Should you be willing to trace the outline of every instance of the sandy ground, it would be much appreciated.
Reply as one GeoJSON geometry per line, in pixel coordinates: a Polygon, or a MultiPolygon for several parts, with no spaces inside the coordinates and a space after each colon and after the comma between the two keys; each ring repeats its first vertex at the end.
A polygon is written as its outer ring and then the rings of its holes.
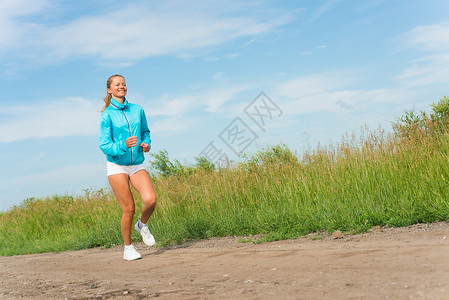
{"type": "Polygon", "coordinates": [[[242,238],[232,237],[185,243],[179,246],[160,248],[148,248],[142,244],[136,244],[143,257],[140,261],[126,262],[122,257],[122,247],[20,256],[0,257],[0,299],[145,299],[149,298],[168,299],[449,299],[449,223],[444,222],[427,225],[422,224],[401,228],[374,228],[367,233],[339,238],[318,234],[300,239],[258,244],[238,242],[242,238]]]}

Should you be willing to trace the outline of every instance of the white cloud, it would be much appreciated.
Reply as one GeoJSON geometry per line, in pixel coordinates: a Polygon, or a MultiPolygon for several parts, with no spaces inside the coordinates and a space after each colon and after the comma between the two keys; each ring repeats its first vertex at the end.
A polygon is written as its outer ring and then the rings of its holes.
{"type": "Polygon", "coordinates": [[[396,78],[406,86],[413,87],[439,83],[449,83],[449,23],[422,26],[418,26],[398,37],[400,43],[409,50],[417,50],[426,54],[412,61],[410,66],[403,70],[396,78]]]}
{"type": "MultiPolygon", "coordinates": [[[[249,38],[270,32],[281,26],[290,22],[294,19],[286,13],[268,15],[263,13],[258,15],[249,10],[248,5],[233,2],[226,6],[216,1],[209,1],[191,8],[192,5],[177,1],[160,4],[145,2],[123,5],[120,9],[105,13],[80,16],[66,23],[49,25],[37,22],[31,23],[18,22],[13,16],[8,19],[13,26],[7,27],[12,36],[17,36],[14,44],[8,42],[0,45],[0,49],[7,52],[13,50],[27,51],[29,55],[46,62],[77,57],[98,57],[105,60],[116,60],[124,62],[134,62],[142,58],[159,55],[188,55],[189,51],[228,42],[240,38],[249,38]],[[238,9],[248,9],[243,14],[238,9]],[[225,8],[223,13],[219,8],[225,8]]],[[[40,11],[36,8],[24,12],[30,14],[40,11]]]]}
{"type": "Polygon", "coordinates": [[[444,83],[449,84],[449,52],[447,53],[430,55],[422,57],[413,61],[411,66],[405,69],[397,76],[394,78],[400,81],[405,85],[410,87],[414,87],[427,85],[431,84],[444,83]]]}
{"type": "Polygon", "coordinates": [[[0,114],[8,121],[0,122],[0,142],[11,142],[30,139],[54,137],[63,137],[75,135],[88,135],[97,134],[98,128],[99,108],[94,105],[95,102],[80,98],[65,98],[54,101],[42,103],[35,103],[26,105],[13,105],[0,107],[0,114]]]}
{"type": "Polygon", "coordinates": [[[251,89],[251,85],[237,85],[231,86],[226,88],[216,89],[209,91],[201,96],[201,103],[206,106],[206,110],[210,112],[217,112],[222,109],[225,104],[235,99],[237,95],[243,92],[251,89]]]}
{"type": "Polygon", "coordinates": [[[218,80],[226,78],[225,73],[223,72],[217,72],[213,74],[212,77],[213,79],[218,80]]]}
{"type": "Polygon", "coordinates": [[[281,101],[280,105],[286,114],[293,115],[298,115],[324,111],[338,113],[343,113],[348,110],[353,111],[364,111],[372,109],[378,113],[382,110],[409,99],[413,93],[404,88],[398,87],[387,89],[374,89],[370,90],[352,89],[350,88],[358,80],[354,74],[346,72],[334,72],[314,75],[298,78],[281,83],[275,87],[273,97],[281,101]]]}
{"type": "Polygon", "coordinates": [[[39,13],[48,7],[48,1],[44,0],[2,0],[0,3],[0,55],[8,50],[20,48],[16,44],[23,42],[25,33],[33,30],[34,25],[32,23],[21,21],[23,22],[18,21],[18,17],[24,17],[39,13]]]}
{"type": "Polygon", "coordinates": [[[286,96],[289,98],[301,98],[324,93],[343,88],[343,87],[354,83],[353,75],[348,72],[341,72],[339,73],[329,73],[317,74],[293,79],[282,83],[277,86],[275,92],[281,96],[286,96]]]}
{"type": "Polygon", "coordinates": [[[194,108],[199,106],[198,97],[191,95],[175,96],[171,96],[165,93],[162,97],[154,101],[148,101],[149,103],[142,104],[146,112],[152,116],[166,116],[170,117],[177,116],[190,112],[194,108]]]}
{"type": "Polygon", "coordinates": [[[5,210],[10,208],[14,205],[19,205],[25,199],[32,197],[40,198],[57,194],[62,195],[66,193],[70,194],[74,193],[78,195],[82,195],[82,189],[91,188],[102,188],[107,186],[106,171],[105,163],[99,163],[95,164],[84,164],[70,165],[57,169],[49,170],[38,173],[29,174],[19,177],[4,179],[0,184],[0,210],[5,210]]]}
{"type": "Polygon", "coordinates": [[[6,182],[5,186],[19,188],[23,187],[34,188],[41,187],[44,185],[52,185],[69,186],[68,182],[77,182],[81,181],[86,182],[97,179],[99,173],[103,173],[106,177],[106,170],[105,163],[98,163],[96,164],[81,164],[65,166],[61,168],[34,174],[27,174],[21,177],[12,178],[6,182]]]}
{"type": "MultiPolygon", "coordinates": [[[[97,101],[73,97],[54,100],[41,101],[25,105],[5,105],[0,107],[0,142],[6,143],[24,140],[56,137],[79,136],[89,136],[98,134],[99,119],[101,106],[97,101]]],[[[249,89],[248,86],[238,85],[225,88],[219,88],[207,90],[200,93],[175,96],[166,94],[156,100],[142,100],[138,102],[145,110],[150,123],[153,117],[165,117],[163,119],[151,124],[151,131],[170,135],[186,131],[194,123],[199,113],[206,111],[211,112],[217,112],[228,102],[234,100],[238,94],[249,89]]]]}
{"type": "Polygon", "coordinates": [[[194,119],[192,118],[181,116],[174,116],[172,117],[164,118],[163,120],[157,121],[150,124],[150,129],[153,134],[160,136],[166,136],[175,135],[180,133],[185,132],[190,130],[194,123],[194,119]]]}
{"type": "Polygon", "coordinates": [[[47,0],[3,0],[0,3],[0,14],[5,18],[10,18],[14,17],[23,16],[39,12],[47,6],[48,2],[47,0]]]}
{"type": "MultiPolygon", "coordinates": [[[[363,79],[359,75],[348,72],[338,72],[317,74],[289,80],[279,84],[275,87],[273,97],[283,100],[282,107],[287,114],[295,115],[323,111],[338,112],[344,110],[353,110],[358,111],[369,108],[382,115],[383,107],[376,107],[381,104],[390,107],[400,104],[405,104],[423,96],[423,89],[410,90],[411,87],[422,87],[440,83],[449,83],[449,24],[441,24],[437,25],[419,26],[399,37],[401,44],[427,53],[412,61],[410,66],[403,69],[394,77],[396,81],[393,87],[367,90],[350,88],[363,79]]],[[[326,46],[319,46],[315,48],[326,48],[326,46]]]]}
{"type": "Polygon", "coordinates": [[[323,73],[295,79],[281,83],[274,87],[271,97],[283,111],[283,115],[276,124],[270,124],[271,130],[275,130],[276,134],[271,139],[288,143],[293,148],[306,150],[310,145],[327,144],[332,140],[337,140],[347,132],[356,132],[364,125],[371,129],[375,129],[379,126],[387,130],[391,130],[391,123],[407,109],[415,108],[415,104],[421,107],[423,99],[428,100],[428,89],[424,87],[419,89],[410,89],[400,84],[396,84],[389,88],[377,87],[370,89],[362,89],[355,84],[364,79],[362,75],[344,72],[323,73]]]}
{"type": "Polygon", "coordinates": [[[166,94],[156,100],[142,101],[142,105],[147,113],[152,116],[166,116],[171,117],[195,113],[205,110],[209,112],[218,112],[227,103],[235,99],[238,94],[250,89],[251,85],[235,85],[222,88],[214,88],[196,93],[181,95],[172,95],[166,94]]]}
{"type": "Polygon", "coordinates": [[[334,7],[336,3],[340,2],[340,0],[328,0],[327,2],[317,8],[311,15],[311,16],[310,20],[313,21],[319,18],[324,14],[330,10],[334,7]]]}
{"type": "Polygon", "coordinates": [[[403,39],[405,40],[405,44],[412,47],[423,51],[432,52],[438,52],[442,51],[447,52],[449,49],[449,22],[444,24],[437,24],[422,26],[417,26],[403,35],[403,39]]]}

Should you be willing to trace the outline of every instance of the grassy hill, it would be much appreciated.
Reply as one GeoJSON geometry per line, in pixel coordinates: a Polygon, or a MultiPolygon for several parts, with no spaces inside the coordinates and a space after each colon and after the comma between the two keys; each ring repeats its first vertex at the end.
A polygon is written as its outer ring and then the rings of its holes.
{"type": "MultiPolygon", "coordinates": [[[[331,232],[337,230],[353,233],[365,231],[374,225],[403,226],[416,223],[449,220],[449,131],[449,99],[444,97],[433,105],[430,113],[409,111],[395,121],[391,132],[365,129],[358,134],[345,136],[340,143],[317,148],[300,156],[296,155],[285,145],[268,146],[263,150],[229,168],[219,168],[203,158],[198,158],[195,166],[181,165],[178,161],[170,162],[165,151],[153,155],[152,180],[158,196],[158,204],[149,226],[160,245],[182,242],[186,240],[208,238],[216,236],[263,234],[265,241],[293,238],[315,231],[324,230],[331,232]]],[[[0,214],[0,255],[9,255],[78,249],[100,246],[108,247],[122,242],[120,227],[121,210],[117,201],[109,190],[103,189],[96,191],[88,191],[82,196],[62,195],[40,199],[32,198],[6,212],[0,214]]],[[[134,193],[136,201],[136,211],[140,211],[141,204],[138,194],[134,193]]],[[[139,240],[137,234],[133,232],[133,239],[139,240]]]]}

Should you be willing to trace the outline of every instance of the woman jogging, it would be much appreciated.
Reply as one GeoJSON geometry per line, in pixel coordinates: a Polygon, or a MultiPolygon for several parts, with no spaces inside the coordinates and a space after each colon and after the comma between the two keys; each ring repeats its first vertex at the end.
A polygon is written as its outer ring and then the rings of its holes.
{"type": "Polygon", "coordinates": [[[114,75],[107,79],[107,94],[104,99],[105,103],[100,119],[100,129],[99,140],[100,148],[107,157],[107,174],[109,182],[123,212],[121,220],[121,229],[125,245],[124,252],[124,259],[129,261],[141,258],[141,256],[131,242],[132,223],[135,210],[135,203],[130,188],[129,181],[140,195],[143,203],[141,217],[134,227],[142,236],[144,243],[149,246],[153,246],[155,241],[146,224],[155,209],[156,201],[156,194],[149,176],[143,165],[144,153],[149,151],[151,146],[150,133],[144,111],[139,105],[130,103],[126,100],[127,89],[124,77],[120,75],[114,75]]]}

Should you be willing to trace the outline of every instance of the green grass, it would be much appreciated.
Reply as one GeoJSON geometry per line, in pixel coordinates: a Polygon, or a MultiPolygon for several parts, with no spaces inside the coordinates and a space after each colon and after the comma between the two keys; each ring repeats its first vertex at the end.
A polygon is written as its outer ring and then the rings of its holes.
{"type": "MultiPolygon", "coordinates": [[[[263,234],[263,241],[293,238],[322,230],[330,232],[337,230],[354,233],[365,231],[373,226],[403,226],[417,223],[449,220],[449,158],[449,135],[446,130],[430,125],[425,128],[407,129],[407,135],[401,134],[397,127],[394,135],[380,130],[373,132],[365,130],[358,136],[347,136],[339,144],[318,148],[300,156],[292,153],[285,145],[269,146],[243,162],[227,169],[207,170],[199,168],[186,174],[154,177],[153,182],[158,195],[158,204],[149,226],[161,246],[190,240],[230,235],[242,236],[263,234]]],[[[121,210],[113,195],[105,189],[97,191],[89,191],[83,196],[54,196],[43,199],[27,199],[20,205],[0,215],[0,255],[9,255],[78,249],[100,246],[108,247],[122,242],[120,227],[121,210]]],[[[135,192],[137,206],[136,211],[140,211],[141,201],[135,192]]],[[[133,240],[138,241],[138,236],[133,232],[133,240]]]]}

